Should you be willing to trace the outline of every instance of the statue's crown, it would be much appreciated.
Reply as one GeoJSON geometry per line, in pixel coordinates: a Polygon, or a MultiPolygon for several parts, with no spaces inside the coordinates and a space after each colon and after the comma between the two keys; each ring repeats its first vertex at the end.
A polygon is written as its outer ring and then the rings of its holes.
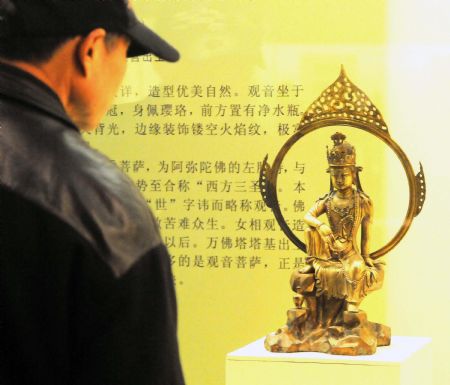
{"type": "Polygon", "coordinates": [[[337,132],[331,136],[332,141],[333,139],[334,144],[333,148],[329,151],[327,145],[327,154],[328,162],[330,167],[355,166],[356,162],[356,157],[355,148],[349,143],[345,141],[346,137],[344,134],[337,132]]]}

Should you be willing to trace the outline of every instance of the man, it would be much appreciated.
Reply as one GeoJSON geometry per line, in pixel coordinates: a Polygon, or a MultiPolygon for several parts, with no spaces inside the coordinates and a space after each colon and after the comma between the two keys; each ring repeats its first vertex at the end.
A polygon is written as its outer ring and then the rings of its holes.
{"type": "Polygon", "coordinates": [[[132,182],[105,157],[89,147],[81,138],[80,131],[94,128],[108,107],[124,74],[127,56],[152,53],[168,61],[177,61],[178,52],[138,21],[125,0],[0,0],[0,384],[15,384],[177,385],[184,384],[179,358],[176,331],[176,305],[169,257],[160,237],[154,218],[132,182]]]}

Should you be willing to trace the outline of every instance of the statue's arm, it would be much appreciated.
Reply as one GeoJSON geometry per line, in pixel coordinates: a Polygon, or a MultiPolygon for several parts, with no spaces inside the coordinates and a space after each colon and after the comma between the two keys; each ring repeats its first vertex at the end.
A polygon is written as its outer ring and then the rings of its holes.
{"type": "Polygon", "coordinates": [[[323,198],[319,199],[311,208],[307,213],[304,218],[305,223],[306,223],[312,228],[318,231],[321,237],[327,244],[331,244],[335,241],[330,227],[317,218],[326,212],[326,204],[328,195],[323,198]]]}
{"type": "Polygon", "coordinates": [[[371,226],[372,222],[373,214],[373,207],[371,199],[368,197],[363,197],[363,215],[361,225],[361,254],[364,259],[369,266],[373,266],[373,263],[370,257],[369,246],[371,226]]]}
{"type": "Polygon", "coordinates": [[[299,270],[300,273],[306,274],[314,272],[312,261],[308,256],[320,257],[325,255],[329,255],[328,249],[326,245],[330,240],[331,229],[318,219],[319,216],[326,212],[326,199],[321,198],[309,209],[304,218],[305,223],[310,226],[305,232],[305,240],[307,248],[307,260],[306,258],[307,266],[304,268],[299,270]],[[325,234],[328,230],[330,234],[325,234]]]}
{"type": "Polygon", "coordinates": [[[324,223],[317,218],[322,215],[326,210],[325,199],[319,199],[319,200],[315,202],[315,203],[306,214],[304,218],[305,223],[306,223],[311,227],[318,229],[324,223]]]}

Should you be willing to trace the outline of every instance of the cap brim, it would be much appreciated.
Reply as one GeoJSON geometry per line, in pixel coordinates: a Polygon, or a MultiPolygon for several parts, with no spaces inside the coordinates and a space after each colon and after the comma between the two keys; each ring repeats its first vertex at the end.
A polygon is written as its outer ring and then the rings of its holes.
{"type": "Polygon", "coordinates": [[[175,62],[179,60],[180,56],[179,52],[173,47],[141,22],[135,19],[135,22],[126,30],[127,34],[131,40],[127,55],[129,57],[133,57],[151,53],[164,60],[171,62],[175,62]]]}

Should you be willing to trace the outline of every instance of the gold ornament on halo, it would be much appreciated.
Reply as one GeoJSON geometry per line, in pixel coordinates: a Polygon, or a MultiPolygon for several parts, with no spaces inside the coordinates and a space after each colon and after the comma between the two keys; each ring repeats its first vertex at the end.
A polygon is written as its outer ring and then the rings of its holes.
{"type": "Polygon", "coordinates": [[[337,80],[323,91],[319,98],[311,104],[304,114],[299,125],[299,129],[310,123],[338,118],[348,119],[350,121],[359,121],[371,124],[380,129],[387,131],[387,126],[382,117],[381,113],[365,94],[349,80],[342,65],[340,74],[337,80]]]}

